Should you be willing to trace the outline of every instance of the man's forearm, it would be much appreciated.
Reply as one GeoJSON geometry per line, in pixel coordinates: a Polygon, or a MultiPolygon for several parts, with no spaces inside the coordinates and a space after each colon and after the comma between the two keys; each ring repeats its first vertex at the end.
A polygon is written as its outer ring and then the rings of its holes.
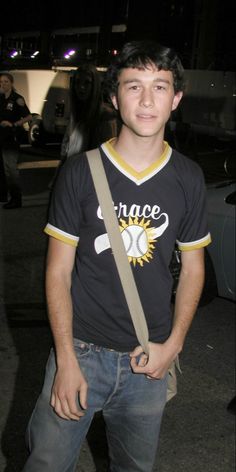
{"type": "Polygon", "coordinates": [[[178,354],[182,349],[186,335],[189,329],[198,306],[199,301],[202,291],[204,280],[204,251],[202,251],[200,257],[193,266],[186,269],[182,268],[176,294],[174,312],[173,325],[171,335],[169,340],[176,348],[178,354]]]}
{"type": "Polygon", "coordinates": [[[58,363],[62,362],[67,358],[74,355],[72,327],[72,307],[69,282],[64,280],[64,278],[57,275],[53,275],[49,269],[46,276],[46,290],[49,320],[55,344],[57,355],[57,359],[58,363]]]}
{"type": "Polygon", "coordinates": [[[84,415],[83,409],[87,408],[87,383],[80,368],[73,345],[72,320],[72,306],[70,290],[71,283],[70,278],[70,273],[61,269],[60,264],[55,266],[49,264],[46,276],[46,289],[48,306],[49,318],[54,339],[56,351],[56,361],[57,367],[52,388],[51,399],[50,404],[58,415],[63,418],[69,420],[77,420],[84,415]],[[79,398],[80,408],[78,405],[79,398]]]}

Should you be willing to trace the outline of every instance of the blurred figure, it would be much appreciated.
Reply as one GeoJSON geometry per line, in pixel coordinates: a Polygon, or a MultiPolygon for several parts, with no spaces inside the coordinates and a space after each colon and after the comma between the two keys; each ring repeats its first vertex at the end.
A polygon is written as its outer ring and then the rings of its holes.
{"type": "Polygon", "coordinates": [[[14,87],[14,79],[12,75],[8,73],[2,73],[0,77],[0,87],[1,91],[0,98],[0,158],[1,162],[0,167],[0,174],[1,188],[3,193],[2,198],[7,200],[7,190],[10,195],[10,199],[7,203],[3,205],[3,209],[10,209],[17,208],[22,206],[22,199],[19,175],[19,172],[17,166],[19,154],[19,145],[23,129],[24,123],[29,122],[32,118],[31,114],[22,95],[18,94],[14,87]]]}
{"type": "Polygon", "coordinates": [[[102,94],[102,87],[100,75],[96,68],[93,64],[84,64],[76,71],[72,79],[70,91],[70,105],[71,109],[69,125],[68,126],[62,142],[61,151],[62,161],[74,154],[82,152],[86,150],[92,149],[111,138],[117,135],[117,117],[114,109],[104,102],[102,94]]]}

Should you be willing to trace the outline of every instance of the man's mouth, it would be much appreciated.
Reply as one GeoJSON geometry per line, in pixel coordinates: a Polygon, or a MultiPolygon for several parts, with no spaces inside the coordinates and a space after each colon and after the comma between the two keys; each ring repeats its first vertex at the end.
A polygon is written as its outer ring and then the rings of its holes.
{"type": "Polygon", "coordinates": [[[155,119],[155,116],[150,114],[139,114],[141,113],[137,114],[137,118],[145,120],[151,120],[155,119]]]}

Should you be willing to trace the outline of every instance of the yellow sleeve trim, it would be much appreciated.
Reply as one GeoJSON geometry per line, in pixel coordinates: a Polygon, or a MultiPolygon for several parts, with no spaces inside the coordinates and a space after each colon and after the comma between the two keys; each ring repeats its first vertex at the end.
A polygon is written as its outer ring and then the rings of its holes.
{"type": "Polygon", "coordinates": [[[66,236],[66,234],[60,231],[60,232],[57,231],[47,225],[44,230],[45,233],[50,236],[74,247],[77,247],[78,243],[78,239],[73,239],[68,236],[66,236]]]}
{"type": "Polygon", "coordinates": [[[182,243],[179,241],[177,241],[178,247],[181,251],[189,251],[197,249],[202,248],[210,244],[212,240],[211,237],[210,233],[207,233],[209,234],[205,237],[199,240],[192,242],[186,243],[182,243]]]}

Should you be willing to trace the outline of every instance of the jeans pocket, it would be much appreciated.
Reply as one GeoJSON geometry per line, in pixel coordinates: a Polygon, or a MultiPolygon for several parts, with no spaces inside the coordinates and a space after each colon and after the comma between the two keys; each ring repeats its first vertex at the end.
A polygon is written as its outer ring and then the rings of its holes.
{"type": "Polygon", "coordinates": [[[74,339],[74,345],[75,351],[78,357],[80,358],[85,356],[91,352],[91,345],[85,342],[78,339],[74,339]]]}

